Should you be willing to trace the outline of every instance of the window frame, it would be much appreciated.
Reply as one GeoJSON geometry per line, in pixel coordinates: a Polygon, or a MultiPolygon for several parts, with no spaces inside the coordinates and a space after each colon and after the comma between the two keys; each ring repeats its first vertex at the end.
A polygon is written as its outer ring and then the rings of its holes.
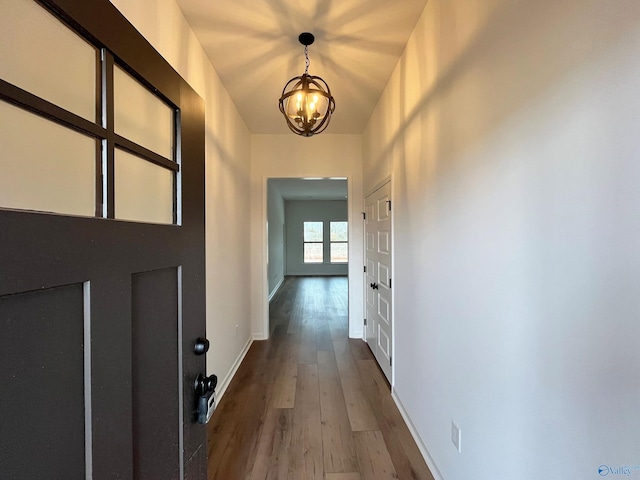
{"type": "Polygon", "coordinates": [[[348,251],[349,240],[348,236],[349,226],[348,220],[303,220],[302,224],[302,263],[305,265],[345,265],[349,264],[348,251]],[[305,224],[309,223],[320,224],[322,227],[322,240],[306,240],[305,233],[305,224]],[[335,223],[345,223],[347,230],[347,240],[331,240],[331,225],[335,223]],[[322,261],[306,261],[306,244],[317,244],[321,245],[322,261]],[[332,250],[332,246],[335,244],[345,244],[347,249],[346,253],[347,257],[346,261],[333,261],[331,256],[332,250]],[[328,245],[328,252],[325,252],[325,249],[328,245]]]}
{"type": "Polygon", "coordinates": [[[302,252],[303,256],[303,264],[308,265],[321,265],[325,263],[324,258],[324,231],[325,233],[324,224],[325,222],[321,220],[319,221],[303,221],[303,227],[302,231],[303,235],[303,248],[302,252]],[[305,225],[309,223],[320,224],[322,228],[321,236],[322,240],[320,241],[315,240],[311,241],[307,241],[305,235],[306,230],[305,225]],[[314,261],[306,261],[306,244],[320,244],[321,246],[320,250],[322,256],[320,262],[314,261]]]}

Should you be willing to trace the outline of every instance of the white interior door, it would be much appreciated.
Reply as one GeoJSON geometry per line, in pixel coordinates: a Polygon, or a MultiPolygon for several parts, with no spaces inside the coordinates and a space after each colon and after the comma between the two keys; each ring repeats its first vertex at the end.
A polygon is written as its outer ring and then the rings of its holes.
{"type": "Polygon", "coordinates": [[[366,311],[366,340],[387,378],[391,384],[392,346],[392,326],[391,263],[391,218],[390,181],[366,198],[365,203],[365,233],[366,243],[365,254],[366,276],[365,293],[366,311]]]}

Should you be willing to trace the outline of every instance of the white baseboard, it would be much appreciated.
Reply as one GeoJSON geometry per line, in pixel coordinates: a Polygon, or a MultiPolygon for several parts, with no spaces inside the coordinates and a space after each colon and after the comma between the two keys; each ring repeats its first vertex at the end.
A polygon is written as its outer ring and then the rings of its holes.
{"type": "Polygon", "coordinates": [[[446,480],[429,451],[423,442],[408,414],[402,403],[394,390],[391,395],[400,413],[408,427],[410,432],[435,480],[446,480]]]}
{"type": "Polygon", "coordinates": [[[285,277],[282,277],[279,282],[275,287],[268,297],[268,302],[270,302],[277,292],[283,283],[285,279],[285,277]]]}
{"type": "Polygon", "coordinates": [[[246,344],[236,359],[227,375],[223,381],[219,383],[216,389],[216,403],[220,404],[219,403],[236,373],[243,360],[248,352],[254,340],[253,336],[248,339],[246,344]]]}

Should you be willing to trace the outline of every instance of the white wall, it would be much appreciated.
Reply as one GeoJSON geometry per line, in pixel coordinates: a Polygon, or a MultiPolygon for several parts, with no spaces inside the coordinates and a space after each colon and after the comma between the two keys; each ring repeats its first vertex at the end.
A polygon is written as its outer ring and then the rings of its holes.
{"type": "Polygon", "coordinates": [[[251,311],[245,296],[250,277],[249,248],[250,229],[248,211],[250,207],[248,193],[250,186],[250,136],[247,128],[174,0],[110,0],[198,93],[206,102],[206,247],[207,269],[207,335],[212,344],[207,357],[207,371],[219,375],[220,390],[225,388],[229,373],[251,337],[251,311]]]}
{"type": "Polygon", "coordinates": [[[266,338],[268,330],[268,310],[267,295],[268,287],[266,263],[267,255],[266,226],[267,178],[321,177],[348,177],[349,225],[349,301],[350,337],[362,337],[363,311],[362,293],[363,289],[363,224],[361,219],[362,203],[362,139],[360,135],[334,135],[324,133],[318,136],[306,138],[291,134],[277,135],[252,135],[251,186],[251,286],[250,290],[254,334],[256,338],[266,338]]]}
{"type": "MultiPolygon", "coordinates": [[[[636,0],[596,1],[430,0],[363,136],[365,191],[391,173],[394,211],[395,392],[441,473],[448,480],[482,480],[597,479],[599,466],[640,465],[640,214],[640,3],[636,0]],[[450,441],[452,418],[462,429],[462,453],[458,453],[450,441]]],[[[640,478],[640,470],[632,470],[629,478],[640,478]]]]}
{"type": "Polygon", "coordinates": [[[285,202],[278,188],[272,182],[268,182],[267,201],[267,220],[268,242],[267,270],[268,274],[268,285],[269,299],[273,296],[284,279],[285,271],[285,237],[284,233],[285,221],[285,202]]]}
{"type": "Polygon", "coordinates": [[[348,275],[348,264],[330,264],[330,221],[348,221],[348,204],[347,200],[337,201],[317,201],[285,201],[285,210],[287,246],[286,254],[287,262],[287,275],[348,275]],[[304,256],[304,236],[303,225],[305,221],[316,221],[323,222],[323,244],[324,262],[315,264],[303,262],[304,256]]]}

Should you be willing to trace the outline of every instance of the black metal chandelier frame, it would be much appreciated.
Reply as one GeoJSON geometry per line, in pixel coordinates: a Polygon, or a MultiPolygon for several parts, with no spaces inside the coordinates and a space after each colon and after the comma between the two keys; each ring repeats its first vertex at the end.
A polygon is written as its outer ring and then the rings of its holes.
{"type": "Polygon", "coordinates": [[[285,84],[279,103],[279,109],[286,119],[287,125],[292,132],[302,136],[309,137],[322,132],[327,128],[335,108],[335,102],[328,85],[321,77],[308,74],[309,65],[308,46],[314,42],[315,38],[311,33],[306,32],[299,35],[299,42],[304,45],[306,65],[304,74],[293,78],[285,84]],[[306,107],[298,109],[293,116],[288,113],[288,104],[293,96],[299,94],[304,95],[305,100],[311,96],[320,96],[326,99],[326,112],[310,112],[306,107]]]}

